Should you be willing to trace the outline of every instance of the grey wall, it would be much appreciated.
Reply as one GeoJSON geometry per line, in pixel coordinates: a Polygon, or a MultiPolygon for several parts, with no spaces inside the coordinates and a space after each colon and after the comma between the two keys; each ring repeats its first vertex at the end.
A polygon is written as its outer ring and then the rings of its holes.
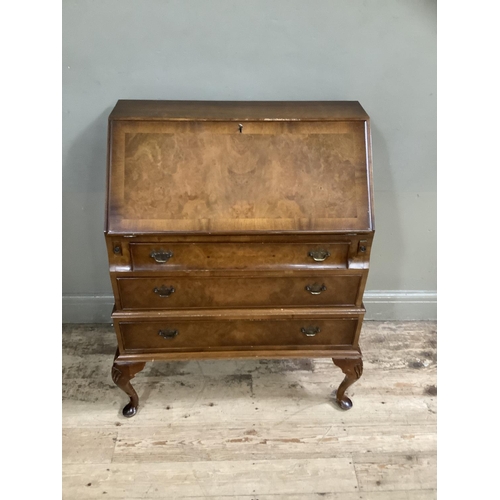
{"type": "Polygon", "coordinates": [[[106,121],[117,99],[275,100],[359,100],[372,119],[376,229],[371,269],[365,299],[369,318],[394,319],[429,319],[435,316],[436,297],[436,3],[430,0],[273,0],[177,0],[77,0],[63,0],[63,320],[68,321],[108,321],[112,302],[103,233],[105,193],[106,121]]]}

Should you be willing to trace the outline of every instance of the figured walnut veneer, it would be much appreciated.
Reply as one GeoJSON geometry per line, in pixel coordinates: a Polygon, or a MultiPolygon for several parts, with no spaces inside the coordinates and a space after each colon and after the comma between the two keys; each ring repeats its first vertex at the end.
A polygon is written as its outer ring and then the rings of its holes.
{"type": "Polygon", "coordinates": [[[151,359],[211,358],[244,357],[331,356],[347,375],[337,394],[337,401],[344,410],[353,405],[343,392],[361,375],[361,355],[358,342],[364,311],[362,300],[374,231],[371,174],[370,120],[358,102],[251,102],[119,101],[109,118],[108,151],[108,189],[105,231],[115,303],[113,318],[119,347],[113,370],[113,379],[131,398],[124,411],[125,416],[135,415],[139,400],[129,381],[151,359]]]}
{"type": "Polygon", "coordinates": [[[253,270],[300,269],[347,269],[349,265],[349,253],[355,253],[358,249],[352,249],[350,241],[322,244],[315,241],[308,243],[264,243],[246,242],[245,244],[224,242],[224,244],[199,242],[195,243],[173,243],[153,244],[129,243],[133,270],[149,270],[157,272],[164,270],[172,271],[179,270],[241,270],[249,268],[253,270]],[[328,256],[323,261],[314,261],[313,256],[309,255],[313,251],[327,252],[328,256]],[[151,257],[151,252],[170,254],[165,263],[151,257]]]}
{"type": "Polygon", "coordinates": [[[167,309],[213,307],[219,308],[228,307],[264,307],[270,304],[277,306],[323,306],[328,305],[361,306],[361,298],[358,293],[363,274],[359,271],[355,274],[337,275],[302,275],[298,277],[187,277],[169,276],[150,278],[117,278],[121,302],[123,309],[167,309]],[[315,295],[305,288],[315,285],[326,288],[315,295]],[[163,297],[158,292],[163,286],[167,292],[163,297]],[[173,293],[166,294],[173,288],[173,293]]]}
{"type": "Polygon", "coordinates": [[[313,123],[245,123],[242,134],[234,123],[170,123],[142,122],[118,122],[113,127],[113,141],[111,171],[115,181],[110,187],[109,233],[143,232],[210,231],[216,232],[365,230],[371,228],[369,187],[367,179],[367,132],[364,122],[313,123]]]}

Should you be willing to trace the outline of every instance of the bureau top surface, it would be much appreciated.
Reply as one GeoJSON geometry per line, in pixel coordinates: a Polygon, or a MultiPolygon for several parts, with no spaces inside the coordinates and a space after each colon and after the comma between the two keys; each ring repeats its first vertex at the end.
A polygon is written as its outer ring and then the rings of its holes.
{"type": "Polygon", "coordinates": [[[328,232],[373,231],[370,130],[367,116],[358,102],[250,102],[120,101],[110,115],[108,169],[107,234],[214,233],[227,234],[236,233],[328,232]]]}
{"type": "Polygon", "coordinates": [[[367,120],[368,116],[358,101],[165,101],[143,100],[119,100],[108,118],[112,120],[161,120],[184,121],[296,121],[367,120]]]}

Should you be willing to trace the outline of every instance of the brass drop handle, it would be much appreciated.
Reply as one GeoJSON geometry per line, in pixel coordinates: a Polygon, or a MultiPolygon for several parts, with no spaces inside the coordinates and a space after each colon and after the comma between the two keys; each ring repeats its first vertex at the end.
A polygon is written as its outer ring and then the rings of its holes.
{"type": "Polygon", "coordinates": [[[318,262],[322,262],[324,261],[331,255],[329,251],[323,249],[319,249],[317,250],[313,250],[308,252],[308,256],[312,258],[314,261],[318,262]]]}
{"type": "Polygon", "coordinates": [[[175,288],[172,286],[168,287],[164,285],[162,285],[162,286],[154,288],[153,292],[159,296],[159,297],[163,298],[167,298],[172,294],[175,292],[175,288]]]}
{"type": "Polygon", "coordinates": [[[168,330],[160,330],[158,331],[158,335],[165,339],[172,339],[178,335],[179,334],[178,330],[170,330],[166,329],[168,330]]]}
{"type": "Polygon", "coordinates": [[[328,288],[323,284],[313,283],[315,284],[305,286],[305,290],[309,292],[313,295],[318,295],[320,294],[328,288]]]}
{"type": "Polygon", "coordinates": [[[169,251],[159,250],[161,251],[153,251],[150,253],[150,257],[154,259],[157,263],[166,263],[169,259],[173,257],[173,252],[169,251]]]}
{"type": "Polygon", "coordinates": [[[316,335],[321,332],[321,329],[318,327],[308,327],[306,328],[302,327],[301,330],[302,333],[309,337],[315,336],[316,335]]]}

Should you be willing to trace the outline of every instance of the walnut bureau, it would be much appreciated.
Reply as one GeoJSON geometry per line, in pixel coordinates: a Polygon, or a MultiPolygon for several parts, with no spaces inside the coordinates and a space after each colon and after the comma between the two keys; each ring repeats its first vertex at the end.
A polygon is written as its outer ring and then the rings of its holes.
{"type": "Polygon", "coordinates": [[[362,302],[374,232],[370,127],[369,118],[358,102],[273,102],[157,101],[119,100],[109,117],[106,222],[105,233],[115,305],[112,315],[118,346],[112,369],[112,379],[131,399],[122,411],[125,417],[136,415],[139,399],[130,381],[149,361],[212,358],[239,358],[329,357],[346,374],[336,393],[336,402],[345,410],[353,405],[344,391],[362,375],[362,357],[358,342],[365,310],[362,302]]]}

